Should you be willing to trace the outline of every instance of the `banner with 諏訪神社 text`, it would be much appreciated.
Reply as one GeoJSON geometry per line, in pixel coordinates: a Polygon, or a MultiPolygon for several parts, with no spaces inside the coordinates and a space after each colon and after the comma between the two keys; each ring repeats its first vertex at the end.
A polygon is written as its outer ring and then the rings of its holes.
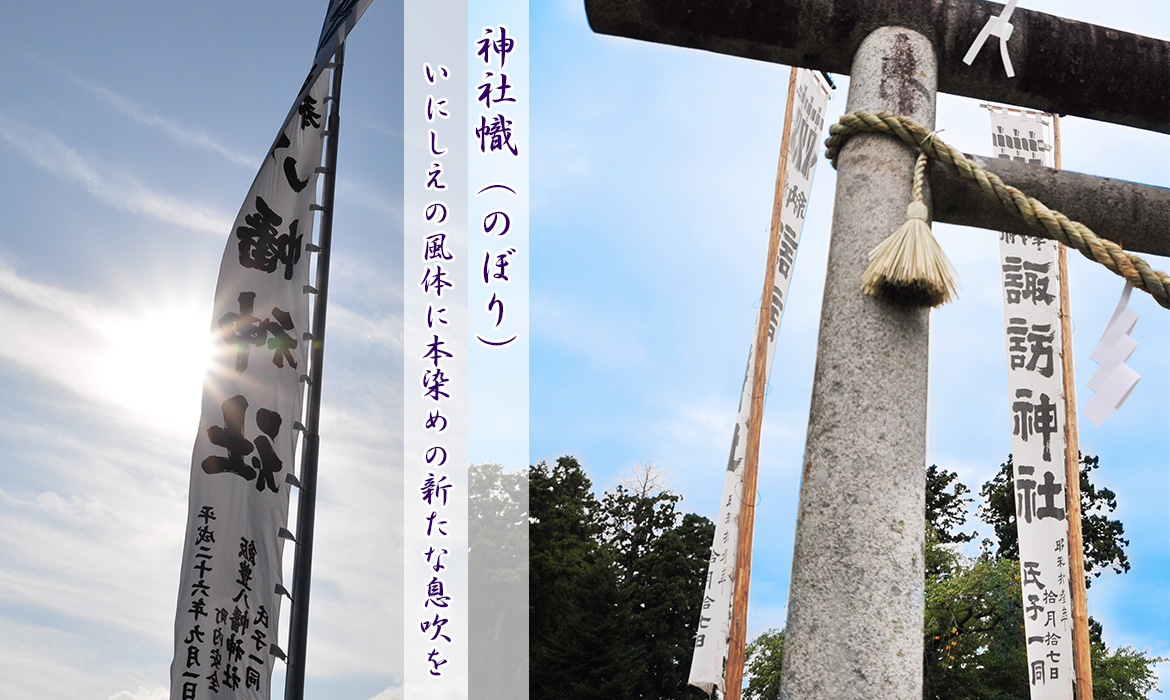
{"type": "MultiPolygon", "coordinates": [[[[1056,241],[1001,232],[1000,237],[1000,264],[1003,294],[1015,503],[1020,559],[1020,575],[1031,700],[1071,700],[1074,675],[1071,638],[1071,603],[1065,473],[1066,431],[1062,366],[1058,250],[1056,241]]],[[[1045,114],[991,107],[992,145],[995,157],[1053,166],[1053,148],[1048,133],[1051,118],[1045,114]]]]}

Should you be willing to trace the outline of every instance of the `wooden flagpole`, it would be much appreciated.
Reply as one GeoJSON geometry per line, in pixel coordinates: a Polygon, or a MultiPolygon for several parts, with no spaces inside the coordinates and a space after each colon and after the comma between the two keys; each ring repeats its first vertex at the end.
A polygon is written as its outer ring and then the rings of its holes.
{"type": "MultiPolygon", "coordinates": [[[[1071,319],[1066,245],[1058,243],[1058,262],[1060,285],[1060,308],[1062,351],[1062,369],[1066,426],[1066,511],[1069,528],[1068,546],[1070,569],[1070,583],[1073,607],[1073,635],[1076,699],[1081,700],[1093,700],[1092,675],[1083,555],[1084,551],[1082,536],[1080,482],[1080,458],[1077,421],[1071,319]]],[[[1054,162],[1056,170],[1062,169],[1059,115],[1053,114],[1054,162]]]]}
{"type": "Polygon", "coordinates": [[[333,71],[326,131],[329,140],[326,146],[321,205],[322,215],[319,228],[316,279],[316,296],[310,340],[310,355],[307,408],[305,414],[299,500],[298,505],[296,540],[290,610],[288,662],[285,679],[285,700],[302,700],[304,695],[305,659],[307,644],[310,583],[311,578],[319,447],[319,429],[324,335],[325,330],[337,155],[341,82],[344,47],[342,42],[333,58],[333,71]]]}
{"type": "Polygon", "coordinates": [[[724,684],[726,700],[740,700],[746,639],[746,628],[759,450],[767,371],[768,334],[780,238],[781,216],[797,75],[796,66],[791,69],[775,190],[764,284],[756,330],[752,387],[738,528],[729,651],[724,684]]]}

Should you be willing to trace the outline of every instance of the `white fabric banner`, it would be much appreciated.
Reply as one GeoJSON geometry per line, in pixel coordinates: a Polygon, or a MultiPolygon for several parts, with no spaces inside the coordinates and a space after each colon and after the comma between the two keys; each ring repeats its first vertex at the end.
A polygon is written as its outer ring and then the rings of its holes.
{"type": "Polygon", "coordinates": [[[311,258],[305,246],[313,241],[314,218],[310,210],[316,196],[316,168],[320,166],[330,72],[319,72],[316,81],[296,104],[262,165],[234,223],[221,264],[210,331],[217,350],[204,382],[201,419],[193,451],[188,517],[175,625],[175,651],[171,669],[171,700],[269,699],[280,604],[283,540],[277,532],[287,526],[290,487],[285,478],[294,473],[297,438],[294,422],[300,421],[303,395],[302,375],[307,373],[307,344],[302,335],[309,331],[308,268],[311,258]]]}
{"type": "MultiPolygon", "coordinates": [[[[1072,700],[1074,674],[1071,639],[1071,599],[1068,562],[1065,458],[1066,442],[1057,244],[1050,240],[1001,232],[1000,247],[1014,472],[1014,487],[1031,700],[1072,700]]],[[[993,153],[996,157],[1053,166],[1053,151],[1049,138],[1050,116],[990,107],[993,153]]]]}
{"type": "MultiPolygon", "coordinates": [[[[723,492],[704,588],[704,595],[688,683],[710,694],[715,687],[724,692],[724,665],[728,652],[739,512],[742,492],[743,469],[751,399],[750,377],[754,363],[754,341],[750,350],[724,483],[723,492]]],[[[777,335],[786,302],[796,252],[803,224],[831,89],[817,73],[804,69],[798,69],[782,205],[780,240],[772,297],[767,352],[767,370],[769,374],[777,335]]]]}

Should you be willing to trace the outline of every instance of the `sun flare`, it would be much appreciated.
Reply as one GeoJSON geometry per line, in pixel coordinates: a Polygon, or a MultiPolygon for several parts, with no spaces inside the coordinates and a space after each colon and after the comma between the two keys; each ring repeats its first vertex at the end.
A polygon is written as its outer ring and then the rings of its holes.
{"type": "Polygon", "coordinates": [[[112,323],[107,335],[109,346],[107,381],[108,395],[117,403],[162,427],[180,430],[194,428],[199,418],[201,387],[204,375],[210,365],[214,337],[209,328],[206,308],[187,306],[131,317],[112,323]]]}

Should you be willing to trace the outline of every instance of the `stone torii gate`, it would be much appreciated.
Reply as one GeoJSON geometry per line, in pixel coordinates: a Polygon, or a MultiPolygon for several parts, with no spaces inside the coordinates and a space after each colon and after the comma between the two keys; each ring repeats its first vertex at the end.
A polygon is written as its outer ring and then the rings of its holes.
{"type": "MultiPolygon", "coordinates": [[[[897,699],[922,697],[923,550],[929,310],[901,307],[863,295],[858,289],[869,251],[904,222],[916,153],[898,141],[878,135],[858,134],[841,150],[797,524],[785,649],[783,697],[793,700],[897,699]]],[[[851,75],[847,111],[885,109],[933,129],[937,91],[1170,133],[1170,42],[1016,8],[1008,51],[1017,76],[1005,79],[996,38],[989,39],[972,67],[960,61],[990,17],[998,15],[1005,6],[981,0],[736,0],[584,0],[590,25],[598,32],[851,75]]],[[[1170,255],[1170,190],[993,159],[976,159],[1000,177],[1135,252],[1170,255]]],[[[994,210],[937,164],[930,171],[937,221],[1036,235],[1034,231],[994,210]]]]}

